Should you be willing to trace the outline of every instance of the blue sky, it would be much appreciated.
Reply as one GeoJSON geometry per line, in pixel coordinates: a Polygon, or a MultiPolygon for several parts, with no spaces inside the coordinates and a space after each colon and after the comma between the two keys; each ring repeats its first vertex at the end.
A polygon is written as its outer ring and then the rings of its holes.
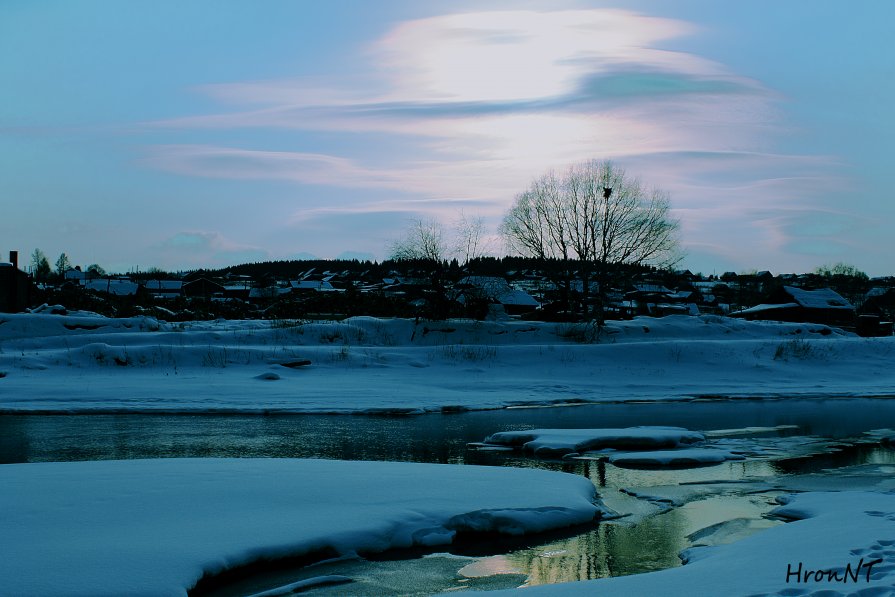
{"type": "Polygon", "coordinates": [[[98,263],[111,270],[191,268],[314,255],[386,257],[388,246],[414,218],[483,217],[492,235],[516,193],[544,171],[587,159],[611,159],[645,182],[668,191],[682,227],[683,266],[704,273],[758,269],[796,273],[843,260],[875,275],[895,274],[893,141],[895,137],[895,44],[890,31],[895,5],[887,1],[759,0],[746,3],[704,1],[434,2],[387,1],[145,2],[4,0],[0,13],[0,252],[16,248],[25,258],[37,246],[53,260],[64,250],[76,264],[98,263]]]}

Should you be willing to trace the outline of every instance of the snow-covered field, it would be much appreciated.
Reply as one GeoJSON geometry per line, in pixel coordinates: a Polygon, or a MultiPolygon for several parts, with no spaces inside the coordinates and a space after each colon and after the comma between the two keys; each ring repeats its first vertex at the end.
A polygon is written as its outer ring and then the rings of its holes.
{"type": "MultiPolygon", "coordinates": [[[[418,413],[604,401],[684,400],[696,397],[750,397],[785,400],[789,396],[895,396],[895,338],[864,339],[819,325],[747,322],[715,317],[675,317],[614,322],[597,338],[587,326],[510,321],[499,322],[386,320],[364,317],[339,322],[225,321],[172,324],[150,318],[110,319],[88,314],[0,314],[0,413],[57,412],[199,412],[418,413]]],[[[315,552],[342,553],[448,543],[458,530],[532,532],[584,522],[601,511],[591,500],[595,487],[583,477],[526,469],[311,460],[183,459],[1,465],[0,479],[0,595],[181,595],[203,576],[258,559],[315,552]]],[[[788,483],[778,515],[800,520],[762,531],[734,543],[691,549],[686,566],[655,573],[528,589],[521,594],[694,595],[832,594],[895,595],[895,467],[878,466],[841,482],[788,483]]],[[[558,455],[597,449],[618,466],[706,463],[743,458],[734,429],[712,434],[672,428],[642,429],[539,430],[491,435],[488,444],[521,448],[538,455],[558,455]]]]}
{"type": "Polygon", "coordinates": [[[749,322],[713,317],[638,318],[627,322],[612,322],[595,342],[584,325],[525,322],[422,321],[360,317],[337,323],[226,321],[169,324],[149,318],[111,319],[87,315],[14,314],[0,316],[0,412],[156,411],[325,412],[423,412],[499,408],[513,405],[613,401],[683,399],[706,396],[756,397],[889,395],[895,392],[895,337],[865,339],[820,325],[749,322]]]}

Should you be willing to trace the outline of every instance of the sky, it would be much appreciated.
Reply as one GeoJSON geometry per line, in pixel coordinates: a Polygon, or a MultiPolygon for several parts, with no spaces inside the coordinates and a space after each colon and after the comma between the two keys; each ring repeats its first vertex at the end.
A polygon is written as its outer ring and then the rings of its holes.
{"type": "Polygon", "coordinates": [[[490,1],[328,0],[213,1],[3,0],[0,4],[0,260],[16,249],[24,266],[38,247],[53,261],[63,251],[78,265],[97,263],[111,271],[194,269],[266,260],[311,258],[386,258],[390,247],[416,219],[437,219],[448,228],[462,216],[484,219],[494,255],[506,252],[496,230],[515,196],[546,171],[589,159],[611,159],[633,177],[668,192],[681,229],[682,267],[707,274],[767,269],[775,273],[803,272],[842,261],[875,276],[895,274],[895,204],[892,200],[895,85],[895,4],[884,0],[755,0],[748,2],[629,0],[490,1]]]}

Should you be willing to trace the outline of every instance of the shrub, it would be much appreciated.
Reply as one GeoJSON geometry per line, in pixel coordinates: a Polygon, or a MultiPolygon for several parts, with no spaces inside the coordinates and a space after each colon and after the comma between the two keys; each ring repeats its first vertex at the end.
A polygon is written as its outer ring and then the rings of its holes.
{"type": "Polygon", "coordinates": [[[794,339],[782,342],[776,348],[774,356],[774,360],[788,360],[792,358],[803,360],[816,356],[816,351],[808,341],[803,339],[794,339]]]}

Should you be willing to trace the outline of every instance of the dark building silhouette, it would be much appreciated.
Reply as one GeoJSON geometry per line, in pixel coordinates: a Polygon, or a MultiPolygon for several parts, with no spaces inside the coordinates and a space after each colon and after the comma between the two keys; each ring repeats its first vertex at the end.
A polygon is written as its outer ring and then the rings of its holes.
{"type": "Polygon", "coordinates": [[[20,312],[29,306],[31,283],[30,276],[18,268],[18,251],[10,251],[10,262],[0,262],[0,312],[20,312]]]}

